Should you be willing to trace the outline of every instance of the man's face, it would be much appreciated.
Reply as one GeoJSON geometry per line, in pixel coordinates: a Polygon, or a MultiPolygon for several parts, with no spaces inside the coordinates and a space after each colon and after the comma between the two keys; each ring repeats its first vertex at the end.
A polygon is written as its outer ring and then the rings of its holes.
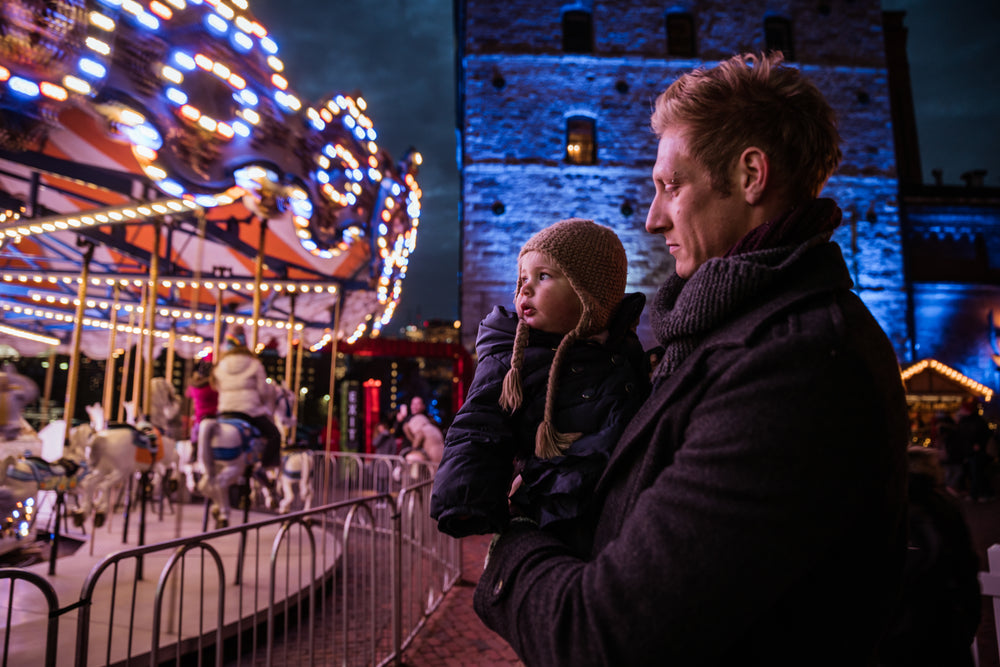
{"type": "Polygon", "coordinates": [[[711,258],[722,256],[750,230],[749,206],[740,193],[738,171],[734,168],[730,176],[731,194],[726,196],[712,189],[709,171],[690,156],[686,139],[679,128],[668,128],[661,136],[652,175],[656,193],[650,207],[645,227],[648,232],[663,235],[670,253],[674,256],[677,274],[683,278],[690,278],[701,265],[711,258]]]}
{"type": "Polygon", "coordinates": [[[515,304],[518,315],[531,327],[542,331],[563,335],[573,330],[579,322],[582,314],[582,304],[567,277],[557,268],[555,263],[548,254],[537,251],[529,251],[520,258],[520,276],[521,286],[515,298],[515,304]]]}
{"type": "Polygon", "coordinates": [[[425,409],[425,405],[423,400],[420,396],[416,396],[411,399],[409,407],[411,414],[416,414],[423,413],[425,409]]]}

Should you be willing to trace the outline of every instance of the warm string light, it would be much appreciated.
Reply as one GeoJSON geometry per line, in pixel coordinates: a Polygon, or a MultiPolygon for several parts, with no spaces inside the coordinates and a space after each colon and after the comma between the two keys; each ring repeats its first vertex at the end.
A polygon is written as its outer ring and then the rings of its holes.
{"type": "Polygon", "coordinates": [[[50,345],[58,345],[61,341],[57,338],[18,328],[2,324],[0,324],[0,333],[50,345]]]}
{"type": "MultiPolygon", "coordinates": [[[[5,311],[18,315],[72,324],[76,322],[75,313],[71,314],[35,307],[1,303],[0,307],[5,311]]],[[[155,330],[151,331],[141,326],[130,326],[126,324],[117,324],[115,327],[116,331],[127,333],[149,335],[160,338],[168,338],[172,335],[169,331],[155,330]]],[[[112,325],[110,321],[99,318],[89,317],[84,317],[81,321],[82,326],[94,329],[111,329],[112,325]]],[[[184,342],[203,343],[204,339],[200,336],[189,334],[178,334],[177,338],[184,342]]]]}
{"type": "MultiPolygon", "coordinates": [[[[226,291],[253,293],[256,289],[253,279],[249,278],[204,279],[200,280],[174,277],[162,277],[157,281],[159,287],[165,287],[218,289],[226,291]]],[[[78,285],[82,279],[77,272],[43,271],[0,271],[0,281],[4,282],[41,285],[48,284],[78,285]]],[[[326,294],[335,295],[340,288],[339,284],[324,281],[267,280],[260,283],[261,292],[286,292],[290,294],[326,294]]],[[[95,287],[105,286],[138,287],[152,284],[148,277],[134,274],[90,273],[89,284],[95,287]]]]}
{"type": "Polygon", "coordinates": [[[926,359],[916,363],[902,371],[901,375],[904,382],[929,367],[940,374],[964,387],[984,396],[984,400],[988,403],[991,399],[993,394],[993,390],[980,383],[975,381],[956,370],[934,359],[926,359]]]}
{"type": "Polygon", "coordinates": [[[168,199],[142,204],[135,204],[111,207],[92,211],[84,211],[70,215],[64,215],[41,218],[4,220],[0,217],[0,236],[8,238],[17,244],[23,238],[38,234],[46,234],[61,231],[69,231],[96,226],[134,223],[153,216],[184,212],[194,212],[200,208],[193,202],[182,199],[168,199]]]}

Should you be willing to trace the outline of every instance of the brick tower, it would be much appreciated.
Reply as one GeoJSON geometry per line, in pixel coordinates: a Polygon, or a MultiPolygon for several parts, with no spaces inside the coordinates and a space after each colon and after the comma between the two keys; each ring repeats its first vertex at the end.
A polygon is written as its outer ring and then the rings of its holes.
{"type": "MultiPolygon", "coordinates": [[[[653,193],[650,175],[657,145],[648,123],[653,99],[684,71],[748,50],[780,49],[822,89],[838,114],[845,158],[823,193],[839,202],[846,218],[834,238],[842,247],[859,293],[885,328],[902,360],[908,350],[902,247],[882,14],[878,0],[747,0],[738,4],[722,0],[694,0],[682,4],[645,0],[561,2],[557,0],[455,0],[458,59],[458,125],[460,133],[463,343],[473,343],[478,323],[494,305],[511,305],[519,247],[535,232],[557,220],[573,216],[590,218],[616,229],[629,255],[629,291],[642,291],[650,298],[674,266],[659,240],[642,229],[653,193]]],[[[645,315],[638,331],[647,348],[654,344],[645,315]]]]}

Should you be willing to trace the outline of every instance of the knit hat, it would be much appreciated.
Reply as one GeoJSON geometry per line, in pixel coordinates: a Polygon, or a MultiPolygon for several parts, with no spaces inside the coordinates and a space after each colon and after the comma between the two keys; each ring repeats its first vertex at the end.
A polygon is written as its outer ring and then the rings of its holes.
{"type": "MultiPolygon", "coordinates": [[[[561,455],[580,434],[560,434],[553,426],[553,416],[558,377],[563,359],[575,341],[595,335],[606,329],[614,312],[624,297],[627,277],[627,256],[621,241],[612,229],[589,220],[572,218],[555,223],[532,236],[522,248],[518,257],[518,278],[515,298],[521,287],[520,266],[523,256],[530,251],[546,253],[565,276],[581,301],[582,313],[577,326],[563,337],[556,350],[549,373],[543,420],[537,430],[535,452],[541,459],[561,455]]],[[[520,373],[529,334],[528,324],[521,318],[516,330],[510,369],[505,377],[499,404],[510,413],[521,406],[522,394],[520,373]]]]}
{"type": "Polygon", "coordinates": [[[228,330],[225,336],[225,350],[230,351],[239,348],[246,348],[247,346],[246,338],[244,328],[239,324],[233,324],[228,330]]]}

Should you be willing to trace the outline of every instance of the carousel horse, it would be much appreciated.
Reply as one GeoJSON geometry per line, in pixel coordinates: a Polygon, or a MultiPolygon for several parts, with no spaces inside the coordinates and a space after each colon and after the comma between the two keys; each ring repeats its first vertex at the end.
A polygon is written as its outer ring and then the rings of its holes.
{"type": "Polygon", "coordinates": [[[297,421],[294,391],[279,383],[270,384],[274,392],[273,413],[274,422],[282,436],[282,445],[286,447],[290,444],[288,440],[297,421]]]}
{"type": "Polygon", "coordinates": [[[313,495],[311,480],[311,472],[313,464],[313,453],[310,449],[292,448],[284,450],[280,467],[279,480],[281,498],[278,508],[278,512],[283,514],[289,511],[297,495],[303,506],[302,509],[307,510],[311,508],[313,495]]]}
{"type": "Polygon", "coordinates": [[[37,399],[39,395],[38,386],[33,380],[17,372],[13,364],[5,363],[0,370],[0,440],[14,440],[20,437],[24,426],[22,416],[23,408],[37,399]]]}
{"type": "Polygon", "coordinates": [[[134,405],[126,402],[125,406],[131,423],[112,423],[94,434],[91,440],[88,461],[90,472],[79,484],[78,504],[71,513],[76,524],[82,525],[84,518],[93,511],[95,528],[103,525],[111,505],[110,499],[115,489],[133,480],[136,472],[151,472],[157,462],[162,459],[164,448],[160,432],[146,419],[135,415],[134,405]]]}
{"type": "Polygon", "coordinates": [[[73,490],[86,479],[89,473],[86,450],[93,432],[88,423],[72,428],[65,450],[59,460],[49,461],[36,456],[17,457],[9,456],[0,463],[0,487],[8,491],[12,499],[23,505],[29,498],[34,498],[39,491],[52,490],[63,492],[73,490]]]}
{"type": "Polygon", "coordinates": [[[153,470],[160,493],[168,495],[177,489],[180,483],[181,469],[183,459],[178,447],[179,439],[185,436],[181,415],[182,401],[171,382],[163,377],[153,377],[151,387],[151,409],[148,420],[159,433],[163,444],[162,457],[154,463],[153,470]]]}
{"type": "MultiPolygon", "coordinates": [[[[229,526],[229,488],[237,484],[249,486],[251,479],[258,481],[268,506],[276,506],[273,482],[261,464],[264,449],[267,445],[266,438],[242,418],[223,415],[203,419],[199,426],[197,453],[202,469],[202,476],[197,485],[198,490],[209,502],[218,527],[229,526]]],[[[274,384],[268,383],[269,390],[262,398],[264,405],[274,412],[279,393],[274,384]]]]}

